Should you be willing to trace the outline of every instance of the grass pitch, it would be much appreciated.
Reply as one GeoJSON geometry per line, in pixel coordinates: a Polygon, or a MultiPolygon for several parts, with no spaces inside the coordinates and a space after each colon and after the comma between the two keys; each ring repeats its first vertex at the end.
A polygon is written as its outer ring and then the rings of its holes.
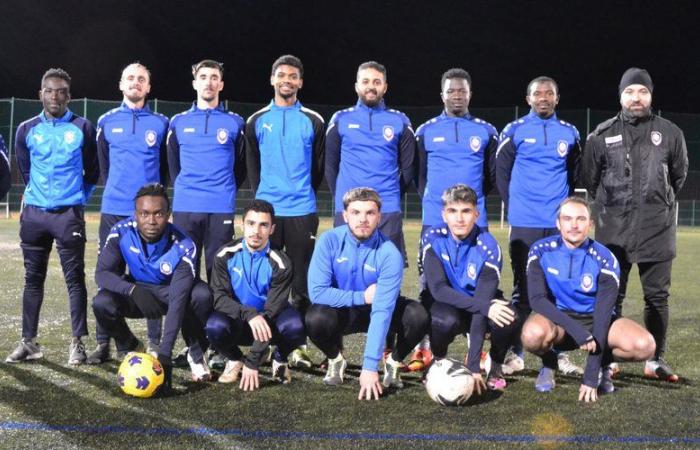
{"type": "MultiPolygon", "coordinates": [[[[508,379],[510,385],[503,395],[491,394],[471,399],[466,407],[446,408],[433,403],[427,396],[417,374],[406,375],[405,389],[388,393],[380,401],[361,402],[356,399],[364,337],[352,336],[345,340],[350,364],[345,385],[335,388],[323,386],[321,370],[295,371],[293,384],[281,387],[270,380],[270,367],[262,367],[263,385],[259,391],[245,394],[233,386],[213,383],[202,385],[190,383],[188,370],[175,369],[174,380],[178,394],[170,398],[141,400],[124,397],[116,383],[117,362],[73,368],[66,364],[70,329],[66,289],[55,252],[51,260],[39,330],[45,358],[39,362],[14,365],[0,363],[0,448],[276,448],[505,448],[589,448],[594,447],[681,448],[700,446],[700,326],[700,282],[697,272],[700,232],[681,228],[678,237],[679,256],[674,263],[668,360],[683,378],[680,384],[665,384],[642,379],[642,364],[623,364],[616,392],[592,405],[578,404],[577,396],[580,379],[560,376],[552,394],[536,394],[533,381],[540,363],[531,355],[526,356],[526,371],[508,379]]],[[[18,239],[17,215],[11,220],[0,219],[0,283],[4,294],[0,299],[0,356],[4,359],[19,340],[21,325],[21,297],[24,273],[18,239]]],[[[96,292],[93,277],[96,258],[97,220],[88,222],[87,275],[89,296],[96,292]]],[[[642,299],[637,273],[633,270],[624,314],[641,322],[642,299]]],[[[507,254],[507,232],[492,223],[492,230],[503,247],[506,261],[501,285],[508,294],[512,283],[507,254]]],[[[417,297],[415,262],[405,273],[403,294],[417,297]]],[[[419,223],[411,222],[404,227],[410,254],[415,254],[419,223]]],[[[453,357],[463,359],[467,341],[460,337],[450,348],[453,357]]],[[[131,321],[132,327],[145,338],[144,321],[131,321]]],[[[580,351],[572,352],[571,358],[582,365],[584,356],[580,351]]],[[[315,362],[321,362],[323,356],[312,346],[315,362]]],[[[90,350],[94,348],[93,336],[85,341],[90,350]]],[[[90,331],[94,332],[94,319],[90,311],[90,331]]]]}

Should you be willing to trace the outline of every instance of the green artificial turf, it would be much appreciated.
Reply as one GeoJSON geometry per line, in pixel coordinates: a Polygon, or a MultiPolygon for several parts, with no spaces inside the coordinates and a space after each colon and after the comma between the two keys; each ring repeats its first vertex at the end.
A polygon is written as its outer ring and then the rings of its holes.
{"type": "MultiPolygon", "coordinates": [[[[406,389],[386,394],[380,401],[365,402],[357,401],[359,367],[365,338],[359,335],[346,338],[346,354],[350,363],[345,384],[334,388],[322,385],[322,370],[295,371],[292,385],[281,386],[270,381],[270,367],[262,367],[263,385],[258,392],[244,393],[230,385],[191,383],[188,370],[176,369],[174,378],[177,394],[169,398],[133,399],[122,394],[116,383],[117,362],[72,368],[67,363],[70,322],[66,289],[54,249],[52,255],[38,337],[46,357],[40,362],[11,365],[0,361],[0,447],[67,448],[401,448],[533,448],[603,448],[680,448],[700,445],[700,363],[700,278],[697,274],[700,230],[680,229],[678,236],[679,257],[674,262],[667,361],[684,377],[678,385],[643,380],[641,364],[623,364],[616,392],[589,406],[576,401],[580,379],[561,376],[552,394],[536,394],[533,381],[540,362],[528,354],[525,372],[509,378],[506,392],[471,399],[467,407],[443,408],[429,399],[417,374],[405,375],[406,389]],[[558,436],[559,442],[535,440],[542,436],[558,436]]],[[[16,218],[0,221],[0,321],[0,355],[3,359],[15,347],[20,335],[23,270],[16,218]]],[[[415,258],[419,224],[411,221],[404,226],[411,267],[405,273],[403,294],[417,297],[415,258]]],[[[97,221],[89,220],[86,265],[89,297],[96,292],[93,276],[96,258],[97,221]]],[[[642,300],[637,271],[633,270],[624,314],[641,322],[642,300]]],[[[512,279],[507,253],[507,232],[494,223],[490,227],[505,251],[501,287],[510,294],[512,279]]],[[[467,341],[460,336],[450,348],[450,355],[463,360],[467,341]]],[[[144,321],[132,320],[129,324],[145,339],[144,321]]],[[[585,357],[577,350],[570,358],[582,365],[585,357]]],[[[319,363],[324,357],[311,345],[313,359],[319,363]]],[[[95,346],[92,335],[86,341],[89,351],[95,346]]],[[[89,311],[90,329],[94,333],[94,317],[89,311]]],[[[329,226],[329,221],[322,221],[323,230],[329,226]]]]}

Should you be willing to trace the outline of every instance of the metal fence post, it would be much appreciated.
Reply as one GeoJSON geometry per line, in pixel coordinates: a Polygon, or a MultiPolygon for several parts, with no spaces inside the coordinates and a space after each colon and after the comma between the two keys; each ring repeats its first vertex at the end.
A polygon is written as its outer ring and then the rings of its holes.
{"type": "Polygon", "coordinates": [[[158,98],[154,99],[154,112],[158,113],[158,99],[156,99],[158,98]]]}
{"type": "Polygon", "coordinates": [[[87,97],[84,97],[83,100],[83,117],[86,118],[87,118],[87,109],[88,101],[87,97]]]}
{"type": "Polygon", "coordinates": [[[586,108],[586,135],[587,137],[590,133],[591,132],[590,127],[590,108],[586,108]]]}

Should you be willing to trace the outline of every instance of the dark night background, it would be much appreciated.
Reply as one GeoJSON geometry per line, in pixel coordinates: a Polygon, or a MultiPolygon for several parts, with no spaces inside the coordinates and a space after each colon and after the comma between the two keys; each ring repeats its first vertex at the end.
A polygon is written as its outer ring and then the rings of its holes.
{"type": "Polygon", "coordinates": [[[622,72],[631,65],[649,69],[655,84],[654,106],[667,111],[700,113],[698,12],[693,2],[486,1],[302,1],[275,0],[191,1],[13,1],[3,1],[0,28],[0,97],[36,98],[41,75],[47,67],[63,67],[73,76],[73,98],[121,99],[117,84],[121,67],[136,59],[148,65],[153,74],[152,98],[192,101],[190,64],[208,56],[226,63],[224,98],[241,102],[266,103],[271,97],[269,74],[271,62],[282,53],[292,53],[304,60],[306,75],[300,98],[304,103],[347,105],[357,100],[352,87],[357,64],[372,58],[387,65],[389,85],[387,98],[389,105],[439,106],[439,77],[448,67],[461,66],[470,72],[473,79],[473,107],[524,106],[523,94],[528,80],[545,73],[560,81],[561,108],[617,109],[617,86],[622,72]]]}

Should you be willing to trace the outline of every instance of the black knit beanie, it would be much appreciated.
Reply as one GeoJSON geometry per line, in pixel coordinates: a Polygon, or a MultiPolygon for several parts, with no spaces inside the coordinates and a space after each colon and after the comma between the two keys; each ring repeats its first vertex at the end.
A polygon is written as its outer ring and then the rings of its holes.
{"type": "Polygon", "coordinates": [[[648,72],[644,69],[634,67],[626,70],[622,76],[619,86],[619,96],[625,88],[633,84],[639,84],[644,86],[651,92],[653,92],[653,84],[650,76],[648,72]]]}

